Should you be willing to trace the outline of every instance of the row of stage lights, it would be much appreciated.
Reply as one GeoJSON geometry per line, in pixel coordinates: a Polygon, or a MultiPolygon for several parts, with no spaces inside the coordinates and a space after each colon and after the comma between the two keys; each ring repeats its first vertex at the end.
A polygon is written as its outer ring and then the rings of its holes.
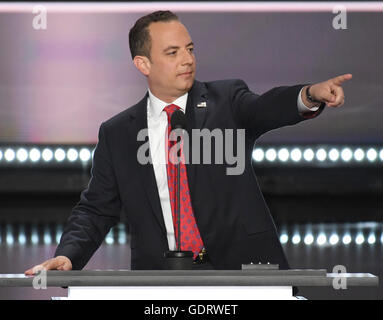
{"type": "Polygon", "coordinates": [[[277,161],[280,163],[310,163],[314,162],[321,163],[348,163],[352,162],[355,163],[376,162],[378,161],[383,162],[383,147],[382,149],[371,147],[365,148],[359,147],[355,148],[345,147],[322,147],[314,148],[308,147],[304,148],[296,147],[292,148],[282,147],[278,149],[272,147],[268,148],[261,148],[257,147],[253,151],[252,157],[255,162],[267,162],[272,163],[277,161]]]}
{"type": "MultiPolygon", "coordinates": [[[[282,164],[287,163],[294,164],[335,163],[339,164],[354,163],[383,163],[383,148],[369,147],[340,147],[325,146],[321,147],[257,147],[253,150],[252,157],[256,163],[266,163],[270,164],[275,163],[282,164]]],[[[57,164],[64,163],[89,163],[93,157],[94,148],[86,147],[59,147],[55,148],[43,147],[6,147],[0,149],[0,165],[5,164],[25,164],[51,163],[53,162],[57,164]]]]}
{"type": "MultiPolygon", "coordinates": [[[[280,241],[282,245],[292,244],[295,245],[305,245],[309,246],[313,245],[322,246],[350,245],[354,244],[359,245],[368,245],[383,244],[383,233],[378,234],[377,232],[370,230],[360,230],[355,232],[346,232],[342,234],[339,232],[325,233],[327,232],[319,232],[315,233],[306,231],[305,233],[291,232],[291,233],[284,231],[280,233],[280,241]]],[[[15,229],[11,224],[7,224],[0,234],[0,245],[4,244],[8,245],[19,244],[23,245],[27,244],[31,244],[35,245],[40,244],[50,245],[59,243],[63,230],[63,226],[59,224],[55,226],[46,225],[42,228],[38,229],[36,225],[31,225],[28,232],[22,223],[15,229]]],[[[110,230],[106,237],[104,242],[108,245],[119,244],[127,244],[129,239],[126,225],[121,223],[110,230]]]]}
{"type": "MultiPolygon", "coordinates": [[[[40,244],[49,245],[57,245],[60,241],[63,231],[63,226],[59,224],[53,227],[49,225],[45,225],[42,230],[35,225],[31,225],[29,232],[26,231],[26,227],[22,224],[18,226],[17,230],[14,229],[12,225],[8,224],[5,227],[3,232],[0,232],[0,245],[4,244],[10,246],[16,244],[24,245],[29,244],[36,245],[40,244]]],[[[128,238],[125,225],[120,223],[116,227],[112,228],[105,238],[104,242],[109,245],[114,244],[128,244],[128,238]]]]}
{"type": "Polygon", "coordinates": [[[342,235],[335,233],[328,235],[324,233],[320,233],[315,237],[312,233],[308,233],[303,236],[297,233],[290,235],[283,233],[280,236],[280,242],[284,245],[290,243],[294,245],[304,244],[308,246],[312,245],[325,246],[335,246],[340,244],[347,245],[353,244],[360,245],[366,244],[373,245],[379,242],[383,245],[383,232],[378,238],[375,233],[371,233],[366,237],[361,231],[353,237],[350,233],[346,233],[342,235]]]}
{"type": "Polygon", "coordinates": [[[24,163],[28,162],[30,163],[53,162],[60,163],[64,161],[75,162],[86,162],[90,161],[93,155],[94,150],[86,147],[77,148],[73,147],[67,148],[62,147],[52,148],[40,148],[36,147],[30,148],[23,147],[17,148],[10,148],[0,149],[0,162],[7,163],[24,163]]]}

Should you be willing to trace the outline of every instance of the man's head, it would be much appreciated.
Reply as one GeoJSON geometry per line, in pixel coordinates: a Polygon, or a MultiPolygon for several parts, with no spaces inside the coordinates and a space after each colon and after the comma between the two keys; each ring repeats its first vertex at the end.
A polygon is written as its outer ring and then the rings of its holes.
{"type": "Polygon", "coordinates": [[[167,102],[171,102],[188,91],[189,91],[194,81],[196,65],[193,51],[194,46],[187,30],[175,14],[169,11],[158,11],[142,17],[138,20],[130,31],[129,36],[130,49],[133,61],[138,70],[147,77],[150,89],[155,96],[167,102]]]}

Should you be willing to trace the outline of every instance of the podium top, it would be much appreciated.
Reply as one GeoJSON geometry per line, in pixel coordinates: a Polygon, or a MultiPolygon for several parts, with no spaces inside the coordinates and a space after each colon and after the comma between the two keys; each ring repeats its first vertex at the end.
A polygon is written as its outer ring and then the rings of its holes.
{"type": "Polygon", "coordinates": [[[90,286],[333,286],[335,281],[340,282],[345,280],[348,286],[378,286],[379,282],[379,278],[373,274],[367,273],[328,273],[323,269],[296,269],[282,270],[264,269],[260,270],[256,269],[250,269],[246,270],[132,270],[92,270],[70,271],[46,271],[34,276],[26,276],[23,274],[0,274],[0,287],[33,287],[34,283],[43,280],[47,287],[90,286]]]}

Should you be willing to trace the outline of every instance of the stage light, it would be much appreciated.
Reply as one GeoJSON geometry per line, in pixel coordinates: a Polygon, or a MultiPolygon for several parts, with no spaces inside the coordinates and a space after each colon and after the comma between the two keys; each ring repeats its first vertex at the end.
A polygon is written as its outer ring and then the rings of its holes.
{"type": "Polygon", "coordinates": [[[288,160],[289,156],[289,151],[285,148],[283,148],[278,151],[278,157],[280,161],[285,162],[288,160]]]}
{"type": "Polygon", "coordinates": [[[14,243],[13,230],[11,225],[7,225],[6,228],[6,241],[7,245],[13,245],[14,243]]]}
{"type": "Polygon", "coordinates": [[[48,162],[52,160],[53,158],[53,153],[51,149],[47,148],[45,148],[42,153],[42,157],[45,162],[48,162]]]}
{"type": "Polygon", "coordinates": [[[18,243],[22,245],[25,245],[26,243],[26,238],[25,234],[19,234],[18,239],[18,243]]]}
{"type": "Polygon", "coordinates": [[[329,239],[329,243],[332,245],[336,245],[339,241],[339,238],[337,234],[332,234],[329,239]]]}
{"type": "Polygon", "coordinates": [[[314,158],[314,153],[312,149],[310,148],[308,149],[306,149],[303,154],[304,159],[309,162],[313,160],[314,158]]]}
{"type": "Polygon", "coordinates": [[[31,240],[32,244],[38,244],[39,242],[39,238],[38,233],[36,227],[37,226],[32,226],[31,235],[31,240]]]}
{"type": "Polygon", "coordinates": [[[16,157],[19,162],[25,162],[28,158],[28,153],[26,149],[25,148],[21,148],[17,150],[16,157]]]}
{"type": "Polygon", "coordinates": [[[342,240],[343,244],[347,245],[351,243],[352,239],[350,235],[348,234],[347,234],[343,236],[342,240]]]}
{"type": "Polygon", "coordinates": [[[79,153],[79,158],[80,156],[81,161],[86,162],[90,160],[91,154],[90,150],[86,148],[82,148],[79,153]]]}
{"type": "Polygon", "coordinates": [[[124,224],[120,223],[119,225],[118,223],[118,243],[121,244],[126,244],[126,239],[127,241],[126,234],[124,224]]]}
{"type": "Polygon", "coordinates": [[[367,159],[372,162],[376,160],[377,156],[377,153],[375,149],[374,148],[370,148],[367,152],[367,159]]]}
{"type": "Polygon", "coordinates": [[[14,240],[13,235],[9,234],[7,234],[6,237],[6,241],[7,245],[12,245],[14,244],[14,240]]]}
{"type": "Polygon", "coordinates": [[[282,233],[280,236],[280,241],[282,244],[286,244],[287,243],[289,238],[287,234],[286,233],[282,233]]]}
{"type": "Polygon", "coordinates": [[[3,154],[1,150],[0,151],[0,162],[2,160],[3,156],[3,154]]]}
{"type": "Polygon", "coordinates": [[[295,148],[291,151],[290,155],[291,159],[295,162],[299,162],[300,161],[302,157],[302,153],[300,149],[299,148],[295,148]]]}
{"type": "Polygon", "coordinates": [[[62,228],[62,225],[60,224],[58,225],[57,225],[56,229],[56,233],[55,240],[58,245],[59,243],[63,232],[62,228]]]}
{"type": "Polygon", "coordinates": [[[363,234],[359,233],[356,237],[355,240],[356,244],[360,245],[364,243],[365,240],[363,234]]]}
{"type": "Polygon", "coordinates": [[[370,234],[367,240],[368,243],[371,244],[375,244],[376,240],[376,238],[374,234],[370,234]]]}
{"type": "Polygon", "coordinates": [[[326,150],[322,148],[321,147],[318,151],[317,149],[316,156],[317,160],[321,161],[321,162],[325,160],[327,156],[326,150]]]}
{"type": "Polygon", "coordinates": [[[339,157],[339,151],[336,149],[334,148],[330,150],[329,153],[329,157],[331,161],[337,161],[339,157]]]}
{"type": "Polygon", "coordinates": [[[29,157],[32,162],[36,162],[40,160],[41,155],[40,151],[36,148],[32,148],[34,149],[31,149],[29,153],[29,157]]]}
{"type": "Polygon", "coordinates": [[[62,148],[58,148],[58,150],[57,148],[54,154],[54,158],[55,156],[56,161],[60,162],[64,160],[65,158],[65,152],[62,148]]]}
{"type": "Polygon", "coordinates": [[[72,148],[70,148],[67,152],[67,157],[70,162],[76,161],[78,158],[78,153],[76,149],[72,148]]]}
{"type": "Polygon", "coordinates": [[[276,153],[275,149],[271,148],[267,150],[265,155],[267,160],[271,162],[275,161],[276,157],[277,157],[277,153],[276,153]]]}
{"type": "Polygon", "coordinates": [[[343,161],[347,162],[351,160],[352,158],[352,153],[351,149],[347,148],[344,148],[341,152],[341,157],[343,161]]]}
{"type": "Polygon", "coordinates": [[[354,159],[359,162],[360,161],[362,161],[363,160],[365,156],[365,152],[360,148],[359,148],[355,150],[354,153],[354,159]]]}
{"type": "Polygon", "coordinates": [[[317,241],[316,241],[319,246],[320,244],[320,246],[325,244],[327,240],[326,235],[322,233],[318,235],[317,241]]]}
{"type": "Polygon", "coordinates": [[[264,151],[260,148],[255,148],[257,149],[253,150],[252,155],[253,159],[257,162],[261,162],[264,158],[264,151]]]}
{"type": "Polygon", "coordinates": [[[299,234],[295,234],[292,238],[292,243],[295,244],[299,244],[301,240],[301,238],[299,234]]]}
{"type": "Polygon", "coordinates": [[[44,235],[43,240],[45,245],[48,245],[52,243],[52,240],[49,228],[47,225],[44,230],[44,235]]]}
{"type": "Polygon", "coordinates": [[[314,238],[312,234],[307,234],[304,239],[304,243],[307,245],[311,245],[314,241],[314,238]]]}
{"type": "Polygon", "coordinates": [[[114,244],[114,240],[112,230],[112,228],[107,235],[105,239],[105,242],[109,245],[110,245],[114,244]]]}
{"type": "Polygon", "coordinates": [[[18,243],[23,245],[26,244],[26,239],[24,227],[22,224],[19,229],[18,239],[18,243]]]}
{"type": "MultiPolygon", "coordinates": [[[[379,157],[382,162],[383,160],[383,149],[381,149],[379,153],[379,157]]],[[[0,158],[1,160],[1,156],[0,158]]]]}
{"type": "Polygon", "coordinates": [[[5,160],[9,162],[13,161],[15,158],[15,153],[13,149],[8,148],[5,152],[4,155],[5,160]]]}

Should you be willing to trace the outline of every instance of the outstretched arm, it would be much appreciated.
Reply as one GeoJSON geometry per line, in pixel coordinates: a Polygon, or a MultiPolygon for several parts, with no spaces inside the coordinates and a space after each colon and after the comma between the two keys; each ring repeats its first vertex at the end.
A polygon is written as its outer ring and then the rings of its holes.
{"type": "Polygon", "coordinates": [[[344,102],[344,93],[341,84],[352,78],[352,74],[346,74],[322,82],[310,85],[283,86],[274,88],[261,95],[258,95],[249,90],[248,86],[241,80],[235,80],[232,86],[231,91],[232,106],[234,117],[239,126],[248,130],[251,135],[256,138],[268,131],[288,125],[293,125],[299,122],[316,116],[321,113],[325,106],[334,107],[341,106],[344,102]],[[296,101],[299,96],[303,103],[308,108],[308,112],[301,113],[296,101]],[[307,94],[307,86],[312,100],[309,100],[307,94]],[[314,109],[310,113],[310,108],[314,109]]]}

